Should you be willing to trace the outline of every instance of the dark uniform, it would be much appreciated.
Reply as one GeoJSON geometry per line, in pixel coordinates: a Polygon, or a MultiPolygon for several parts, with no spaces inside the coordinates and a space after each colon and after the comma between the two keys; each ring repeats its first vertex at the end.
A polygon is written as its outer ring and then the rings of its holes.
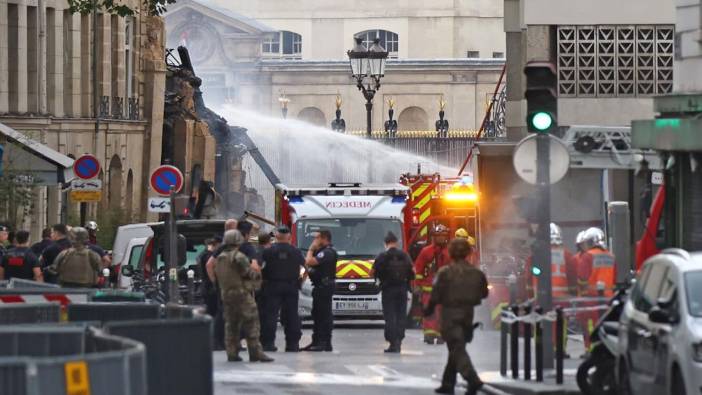
{"type": "Polygon", "coordinates": [[[375,277],[380,281],[383,313],[385,324],[385,338],[390,344],[389,352],[399,352],[401,343],[405,335],[407,312],[407,298],[410,287],[409,282],[415,278],[411,257],[399,248],[392,247],[378,255],[374,262],[374,269],[375,277]]]}
{"type": "Polygon", "coordinates": [[[47,238],[45,238],[41,240],[41,241],[34,244],[31,247],[32,252],[38,257],[42,255],[45,249],[52,244],[52,240],[47,238]]]}
{"type": "Polygon", "coordinates": [[[1,264],[4,270],[4,276],[7,281],[12,278],[16,278],[30,280],[34,280],[34,273],[33,269],[41,267],[38,259],[28,247],[15,247],[7,251],[2,258],[1,264]]]}
{"type": "MultiPolygon", "coordinates": [[[[63,251],[71,247],[71,243],[67,237],[65,237],[51,243],[43,252],[40,258],[41,265],[45,269],[53,264],[57,256],[63,251]]],[[[44,278],[46,282],[53,283],[57,282],[56,276],[47,271],[44,278]]]]}
{"type": "Polygon", "coordinates": [[[338,258],[338,254],[331,244],[322,248],[314,253],[319,265],[309,268],[309,277],[313,285],[312,295],[313,299],[312,311],[311,313],[313,321],[312,345],[321,347],[326,351],[332,351],[331,341],[333,326],[333,318],[332,303],[335,283],[336,269],[336,265],[338,258]]]}
{"type": "Polygon", "coordinates": [[[283,324],[285,329],[286,345],[286,351],[297,351],[299,347],[299,341],[301,337],[301,322],[298,314],[299,284],[300,268],[304,266],[305,260],[300,250],[288,243],[278,243],[263,251],[262,256],[263,267],[262,272],[263,283],[262,292],[263,307],[262,326],[262,343],[265,348],[274,346],[275,341],[276,329],[279,313],[284,317],[283,324]]]}
{"type": "Polygon", "coordinates": [[[483,272],[463,260],[459,261],[453,260],[449,266],[444,267],[438,271],[433,288],[429,306],[427,310],[431,311],[438,304],[442,305],[441,317],[440,322],[442,335],[448,348],[449,354],[442,380],[442,389],[450,389],[451,394],[456,383],[456,373],[460,373],[469,384],[471,391],[482,386],[482,382],[476,372],[465,347],[467,342],[472,340],[473,330],[474,306],[479,305],[483,299],[488,296],[487,280],[483,272]]]}

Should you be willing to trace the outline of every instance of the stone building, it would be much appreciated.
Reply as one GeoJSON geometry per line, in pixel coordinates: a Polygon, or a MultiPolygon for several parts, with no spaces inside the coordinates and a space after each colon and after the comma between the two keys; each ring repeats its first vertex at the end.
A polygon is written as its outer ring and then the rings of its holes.
{"type": "MultiPolygon", "coordinates": [[[[0,0],[0,122],[62,153],[75,158],[86,153],[95,154],[102,164],[103,200],[98,204],[89,204],[89,219],[108,212],[120,212],[124,219],[145,219],[149,172],[161,163],[161,141],[163,117],[165,76],[163,18],[147,16],[145,9],[139,9],[135,16],[125,17],[100,13],[96,15],[71,14],[64,0],[0,0]]],[[[43,226],[60,221],[62,215],[75,221],[76,204],[68,202],[58,185],[39,188],[31,221],[31,228],[35,237],[43,226]]],[[[137,8],[143,7],[142,0],[125,0],[128,5],[137,8]]]]}
{"type": "Polygon", "coordinates": [[[430,130],[438,117],[439,101],[442,96],[447,100],[446,117],[450,120],[452,129],[477,129],[483,118],[488,98],[492,95],[504,63],[504,34],[502,30],[502,8],[500,3],[488,0],[465,2],[435,1],[430,4],[418,1],[362,2],[330,2],[315,0],[291,2],[282,0],[248,1],[180,0],[165,15],[168,47],[184,45],[191,49],[193,61],[197,74],[203,78],[203,89],[208,105],[230,103],[280,117],[279,96],[284,95],[289,99],[288,116],[328,127],[334,116],[336,95],[340,95],[344,103],[343,113],[348,130],[365,130],[365,102],[350,75],[346,51],[352,48],[355,36],[362,37],[366,46],[377,36],[388,51],[390,59],[373,110],[373,128],[380,131],[387,116],[389,98],[395,101],[395,116],[400,130],[430,130]]]}

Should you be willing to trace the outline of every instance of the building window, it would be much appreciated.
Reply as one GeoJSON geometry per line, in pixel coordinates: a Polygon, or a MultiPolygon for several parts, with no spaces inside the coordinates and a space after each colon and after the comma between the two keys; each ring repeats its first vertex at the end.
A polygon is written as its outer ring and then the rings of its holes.
{"type": "Polygon", "coordinates": [[[399,43],[398,34],[390,31],[377,29],[373,30],[369,30],[357,33],[353,36],[363,38],[363,44],[367,49],[371,46],[376,38],[379,38],[380,44],[389,54],[389,58],[398,58],[398,53],[399,43]]]}
{"type": "Polygon", "coordinates": [[[133,42],[133,37],[134,21],[132,17],[128,16],[125,19],[125,44],[124,48],[125,54],[125,80],[126,86],[125,93],[125,97],[130,98],[135,95],[133,93],[133,52],[132,48],[133,42]]]}
{"type": "Polygon", "coordinates": [[[504,52],[493,52],[492,55],[493,58],[496,58],[501,59],[505,57],[504,54],[504,52]]]}
{"type": "Polygon", "coordinates": [[[300,34],[288,31],[282,31],[274,33],[265,36],[262,45],[262,52],[264,56],[274,58],[301,59],[302,45],[302,39],[300,34]]]}
{"type": "Polygon", "coordinates": [[[469,58],[478,58],[480,57],[480,53],[479,51],[469,50],[467,53],[466,57],[469,58]]]}

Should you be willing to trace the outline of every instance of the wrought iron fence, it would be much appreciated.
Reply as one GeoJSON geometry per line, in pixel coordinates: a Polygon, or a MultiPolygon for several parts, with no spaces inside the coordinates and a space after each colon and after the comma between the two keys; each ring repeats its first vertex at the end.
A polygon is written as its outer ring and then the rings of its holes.
{"type": "Polygon", "coordinates": [[[127,120],[140,120],[139,100],[138,97],[128,97],[125,105],[125,98],[117,96],[109,97],[111,96],[101,96],[100,98],[98,110],[99,118],[104,119],[127,120]]]}

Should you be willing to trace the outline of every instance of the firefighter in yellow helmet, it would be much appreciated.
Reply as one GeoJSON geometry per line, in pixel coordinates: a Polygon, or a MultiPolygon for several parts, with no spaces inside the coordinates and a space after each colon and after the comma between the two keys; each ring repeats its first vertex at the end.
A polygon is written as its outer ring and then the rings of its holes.
{"type": "Polygon", "coordinates": [[[466,259],[470,264],[474,265],[476,264],[474,251],[476,247],[476,240],[469,234],[467,230],[463,228],[458,228],[454,234],[456,239],[465,239],[468,243],[471,248],[471,252],[466,259]]]}

